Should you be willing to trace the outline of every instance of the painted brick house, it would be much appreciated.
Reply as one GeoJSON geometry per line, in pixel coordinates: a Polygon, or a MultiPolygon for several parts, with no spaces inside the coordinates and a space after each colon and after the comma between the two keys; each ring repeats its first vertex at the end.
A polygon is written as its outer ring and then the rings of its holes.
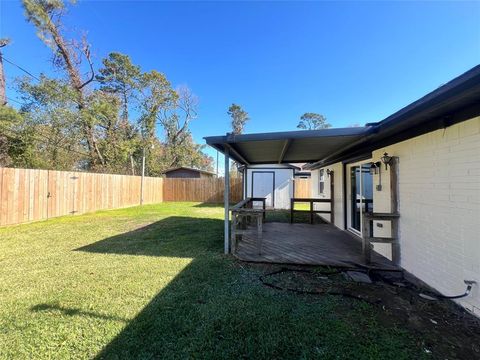
{"type": "MultiPolygon", "coordinates": [[[[478,282],[469,296],[455,301],[480,317],[480,189],[480,66],[477,66],[381,121],[367,124],[363,127],[241,135],[205,138],[208,143],[237,161],[250,164],[308,162],[304,168],[311,171],[312,197],[330,199],[335,226],[361,240],[371,236],[373,250],[387,258],[392,259],[408,273],[445,295],[457,294],[465,292],[464,279],[478,282]],[[372,218],[371,227],[366,234],[365,221],[375,214],[398,214],[398,221],[372,218]],[[379,240],[395,236],[395,247],[390,243],[379,240]]],[[[324,214],[325,219],[330,220],[330,214],[324,214]]],[[[321,207],[329,204],[317,204],[321,207]]]]}

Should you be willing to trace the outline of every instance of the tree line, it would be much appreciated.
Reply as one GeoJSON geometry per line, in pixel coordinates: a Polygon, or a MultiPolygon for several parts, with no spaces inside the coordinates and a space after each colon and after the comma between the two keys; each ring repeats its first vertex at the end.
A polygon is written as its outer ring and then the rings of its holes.
{"type": "Polygon", "coordinates": [[[43,74],[37,77],[30,73],[15,80],[15,87],[22,104],[18,110],[5,104],[0,104],[0,166],[5,166],[67,170],[82,170],[139,175],[145,155],[147,175],[156,176],[162,174],[168,167],[189,166],[212,171],[213,159],[202,152],[203,146],[194,142],[189,125],[197,116],[198,98],[186,86],[174,88],[165,75],[157,70],[144,71],[125,54],[112,52],[101,61],[101,65],[98,69],[92,61],[91,46],[85,36],[69,37],[65,29],[65,16],[71,5],[59,0],[22,0],[26,20],[34,26],[40,39],[51,49],[53,68],[59,71],[60,76],[54,78],[43,74]]]}
{"type": "MultiPolygon", "coordinates": [[[[165,75],[157,70],[145,71],[135,64],[128,55],[113,51],[102,60],[100,67],[96,67],[92,59],[91,45],[85,36],[72,35],[66,31],[65,16],[72,7],[72,2],[66,3],[62,0],[22,0],[26,20],[34,26],[40,39],[49,47],[52,53],[52,66],[61,76],[52,77],[42,74],[37,77],[12,62],[16,66],[26,73],[24,77],[17,78],[14,85],[21,103],[19,110],[7,105],[5,101],[2,56],[0,52],[0,98],[0,166],[69,170],[83,170],[135,175],[141,173],[142,159],[146,160],[146,174],[157,177],[170,167],[188,166],[211,171],[213,167],[213,159],[202,152],[204,146],[194,142],[189,125],[197,116],[198,98],[186,86],[174,88],[165,75]]],[[[236,104],[232,104],[226,113],[231,117],[232,133],[242,135],[246,123],[250,120],[248,113],[236,104]]],[[[301,129],[318,129],[330,127],[323,115],[312,113],[304,113],[297,127],[301,129]]],[[[8,39],[0,39],[0,49],[8,44],[8,39]]]]}

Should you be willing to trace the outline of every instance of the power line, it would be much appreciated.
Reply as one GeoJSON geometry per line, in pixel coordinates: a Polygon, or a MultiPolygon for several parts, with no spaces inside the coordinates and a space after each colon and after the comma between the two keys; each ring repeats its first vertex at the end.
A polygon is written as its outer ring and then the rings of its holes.
{"type": "MultiPolygon", "coordinates": [[[[3,56],[1,58],[13,66],[24,72],[31,77],[36,80],[40,82],[42,82],[40,78],[34,75],[29,71],[23,67],[8,59],[3,56]]],[[[70,149],[57,145],[52,145],[67,151],[68,151],[85,156],[89,157],[90,155],[89,154],[70,149]]],[[[50,138],[39,133],[35,134],[38,135],[42,137],[50,142],[52,141],[50,138]]],[[[9,99],[22,105],[27,105],[14,99],[9,98],[9,99]]],[[[50,88],[59,94],[61,93],[55,88],[51,86],[49,86],[50,88]]],[[[79,105],[81,105],[77,100],[73,99],[70,99],[74,102],[79,105]]],[[[16,133],[10,129],[8,131],[17,135],[20,133],[16,133]]],[[[33,136],[32,136],[35,140],[39,141],[43,141],[33,136]]],[[[49,85],[48,83],[45,84],[49,85]]]]}
{"type": "Polygon", "coordinates": [[[26,105],[28,104],[19,101],[13,98],[7,96],[6,98],[10,101],[17,103],[21,105],[26,105]]]}
{"type": "MultiPolygon", "coordinates": [[[[29,71],[23,67],[10,60],[6,58],[2,55],[2,59],[6,61],[8,63],[22,71],[34,79],[40,82],[42,82],[40,78],[34,75],[29,71]]],[[[70,149],[57,145],[53,145],[64,150],[79,154],[83,156],[91,157],[90,156],[90,154],[85,153],[70,149]]],[[[51,142],[52,140],[46,136],[38,133],[35,135],[38,135],[51,142]]],[[[8,98],[12,101],[13,101],[22,105],[27,105],[24,103],[22,103],[14,99],[8,98]]],[[[50,88],[59,94],[61,93],[55,88],[51,86],[49,86],[50,88]]],[[[6,130],[11,132],[15,134],[16,135],[21,135],[17,132],[15,132],[10,129],[6,130]]],[[[81,105],[77,100],[73,99],[70,99],[78,105],[81,105]]],[[[40,141],[42,141],[41,140],[32,136],[35,140],[40,141]]],[[[49,83],[45,84],[49,85],[49,83]]]]}
{"type": "MultiPolygon", "coordinates": [[[[84,156],[90,156],[89,154],[78,151],[71,149],[58,145],[51,145],[57,148],[59,148],[69,152],[71,152],[84,156]]],[[[9,129],[2,129],[5,131],[10,132],[11,136],[18,136],[22,135],[20,132],[9,129]]],[[[42,137],[47,140],[51,142],[53,140],[47,136],[44,135],[39,133],[34,134],[42,137]]],[[[36,137],[31,135],[32,137],[33,138],[38,141],[43,141],[36,137]]]]}
{"type": "MultiPolygon", "coordinates": [[[[39,82],[41,82],[40,78],[34,75],[23,67],[8,59],[3,56],[2,55],[3,60],[4,60],[13,66],[19,69],[24,72],[31,77],[39,82]]],[[[53,87],[48,82],[44,84],[59,95],[64,95],[57,88],[53,87]]],[[[70,100],[80,106],[82,105],[79,101],[73,98],[70,100]]]]}
{"type": "Polygon", "coordinates": [[[10,64],[16,67],[30,76],[38,81],[42,81],[40,79],[24,68],[11,61],[4,56],[1,58],[10,64]]]}

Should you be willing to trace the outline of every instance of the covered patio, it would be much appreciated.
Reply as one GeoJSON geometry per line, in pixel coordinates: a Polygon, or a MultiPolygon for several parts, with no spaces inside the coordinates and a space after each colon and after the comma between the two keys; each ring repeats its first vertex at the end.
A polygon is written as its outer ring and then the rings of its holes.
{"type": "MultiPolygon", "coordinates": [[[[397,268],[392,261],[370,250],[371,246],[369,242],[333,225],[334,212],[333,199],[309,199],[310,224],[264,222],[266,208],[254,208],[252,199],[246,199],[232,207],[229,203],[229,175],[228,170],[225,174],[225,205],[224,249],[225,253],[231,253],[238,258],[245,261],[290,264],[339,266],[348,267],[361,265],[376,268],[397,268]],[[318,217],[318,213],[328,213],[332,222],[314,225],[312,219],[318,217]],[[330,210],[315,211],[314,202],[330,203],[330,210]]],[[[217,136],[205,138],[207,143],[225,155],[225,168],[228,169],[230,158],[243,165],[276,164],[307,162],[311,163],[320,161],[326,165],[331,164],[350,149],[368,140],[376,132],[372,126],[361,127],[255,134],[217,136]]],[[[345,174],[335,174],[331,171],[328,176],[345,176],[345,174]]],[[[293,210],[296,199],[292,198],[291,202],[293,210]]]]}
{"type": "MultiPolygon", "coordinates": [[[[251,230],[244,234],[243,238],[239,241],[234,254],[237,258],[244,261],[264,263],[332,266],[343,267],[352,267],[365,266],[361,241],[353,235],[339,229],[331,224],[315,224],[315,225],[299,223],[294,224],[275,222],[268,222],[263,225],[261,253],[258,252],[256,230],[251,230]]],[[[396,269],[395,265],[385,257],[373,252],[368,267],[376,269],[396,269]]]]}

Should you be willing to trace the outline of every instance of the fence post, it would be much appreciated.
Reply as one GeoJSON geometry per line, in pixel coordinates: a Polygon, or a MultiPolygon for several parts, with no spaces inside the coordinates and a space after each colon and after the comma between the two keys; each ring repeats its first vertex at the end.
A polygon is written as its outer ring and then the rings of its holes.
{"type": "Polygon", "coordinates": [[[144,186],[145,168],[145,147],[143,148],[142,165],[141,183],[140,192],[140,205],[143,205],[144,197],[144,186]]]}
{"type": "Polygon", "coordinates": [[[47,170],[47,196],[46,194],[47,202],[46,217],[48,221],[49,217],[51,210],[51,195],[50,188],[51,190],[50,175],[50,170],[47,170]]]}

